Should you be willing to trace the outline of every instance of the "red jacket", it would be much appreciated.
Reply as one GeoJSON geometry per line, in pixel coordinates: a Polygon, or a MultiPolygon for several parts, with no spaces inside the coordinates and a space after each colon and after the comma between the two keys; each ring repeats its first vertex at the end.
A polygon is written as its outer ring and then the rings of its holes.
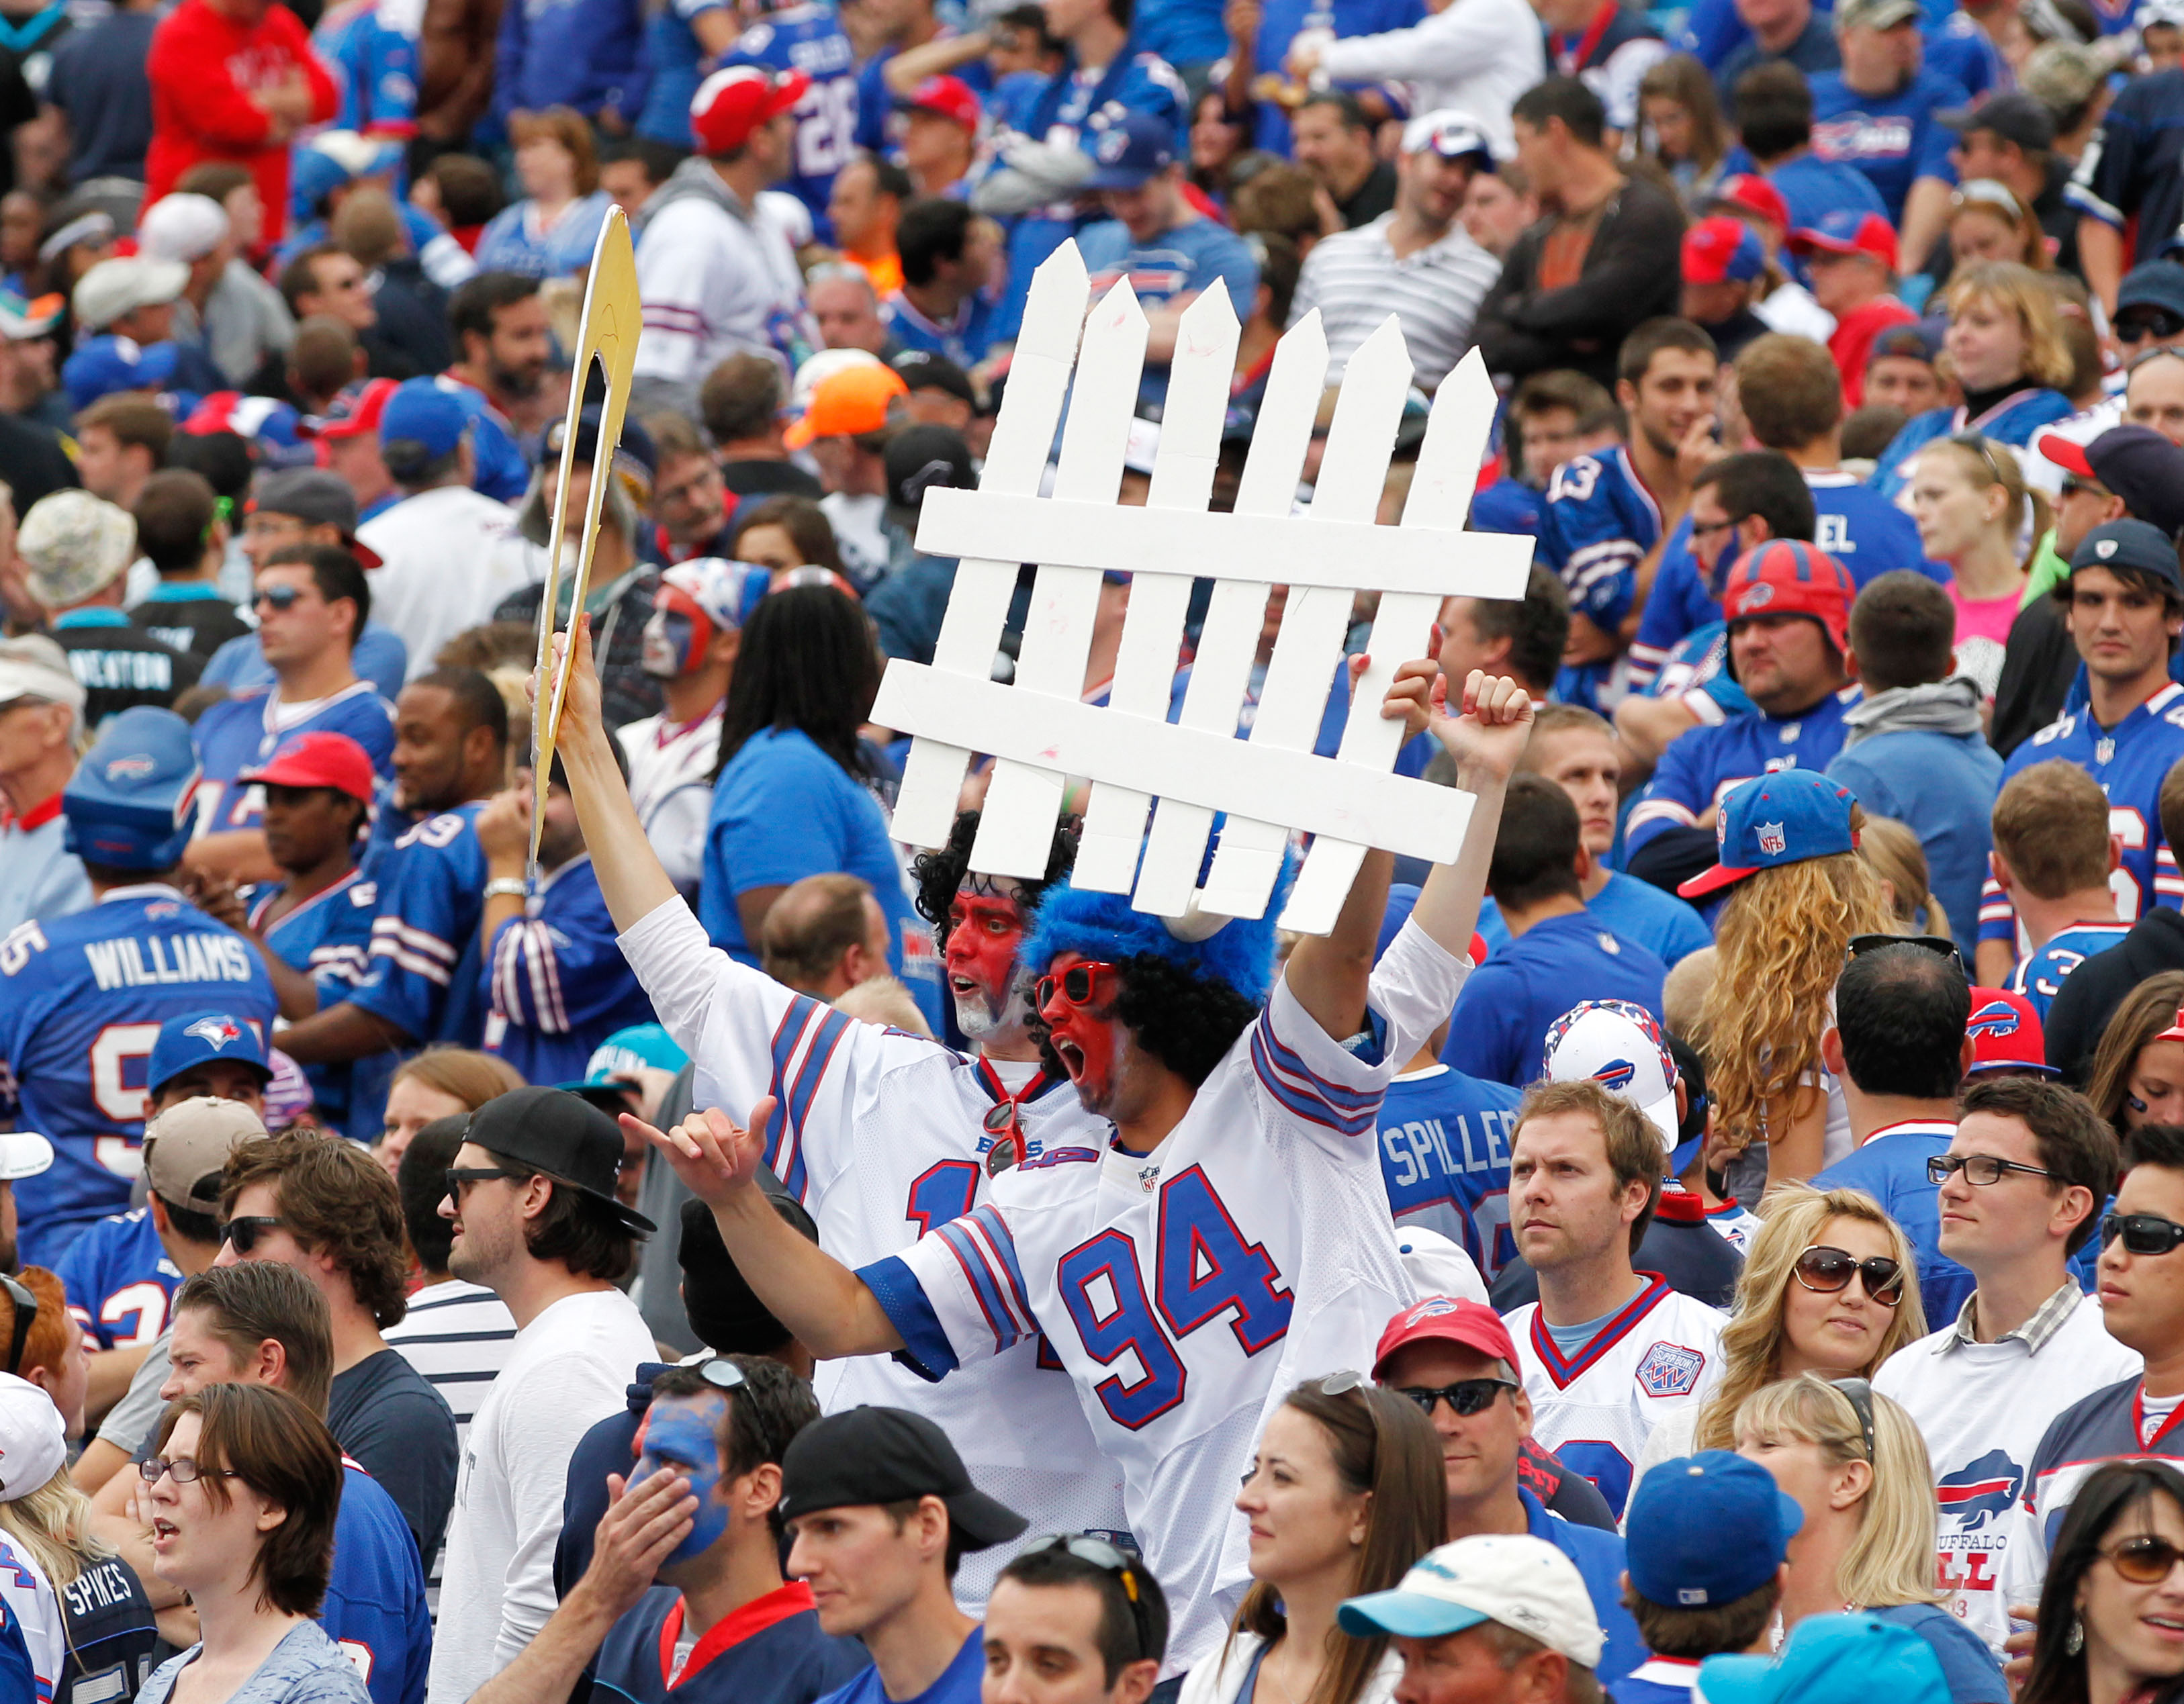
{"type": "Polygon", "coordinates": [[[312,51],[308,33],[298,19],[282,4],[270,4],[257,24],[242,24],[214,9],[205,0],[184,0],[156,29],[146,64],[151,85],[153,131],[146,161],[147,205],[172,192],[178,179],[192,166],[209,160],[237,163],[251,170],[265,208],[265,238],[272,242],[282,235],[288,205],[289,153],[287,143],[270,141],[271,120],[248,96],[278,86],[299,68],[312,92],[312,122],[330,120],[337,108],[334,80],[312,51]]]}

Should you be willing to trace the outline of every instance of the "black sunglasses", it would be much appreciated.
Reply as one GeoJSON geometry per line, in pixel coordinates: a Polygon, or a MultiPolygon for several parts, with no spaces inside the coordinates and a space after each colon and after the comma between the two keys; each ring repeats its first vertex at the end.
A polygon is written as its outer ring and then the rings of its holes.
{"type": "Polygon", "coordinates": [[[517,1173],[499,1167],[450,1167],[444,1172],[445,1194],[460,1206],[465,1185],[472,1183],[516,1177],[517,1173]]]}
{"type": "Polygon", "coordinates": [[[262,1216],[245,1216],[223,1222],[217,1227],[220,1243],[231,1243],[239,1255],[247,1256],[253,1252],[262,1235],[281,1226],[282,1222],[276,1217],[262,1216]]]}
{"type": "Polygon", "coordinates": [[[1157,1657],[1150,1629],[1147,1597],[1139,1581],[1148,1577],[1139,1557],[1108,1541],[1086,1534],[1056,1534],[1035,1539],[1019,1553],[1025,1556],[1058,1550],[1116,1577],[1128,1601],[1137,1640],[1135,1661],[1157,1657]]]}
{"type": "Polygon", "coordinates": [[[2112,1550],[2100,1551],[2126,1581],[2139,1584],[2156,1584],[2165,1579],[2180,1562],[2184,1562],[2184,1550],[2158,1536],[2148,1534],[2126,1540],[2112,1550]]]}
{"type": "Polygon", "coordinates": [[[278,612],[284,612],[293,607],[300,599],[302,595],[300,589],[292,585],[278,585],[257,590],[252,599],[253,607],[267,606],[278,612]]]}
{"type": "Polygon", "coordinates": [[[1864,955],[1889,947],[1907,946],[1930,952],[1953,961],[1962,972],[1964,968],[1964,961],[1958,944],[1945,936],[1870,933],[1854,935],[1847,943],[1844,952],[1845,964],[1864,955]]]}
{"type": "Polygon", "coordinates": [[[2126,1252],[2137,1256],[2163,1256],[2172,1252],[2184,1242],[2184,1226],[2155,1215],[2109,1213],[2101,1221],[2100,1237],[2103,1248],[2120,1237],[2126,1252]]]}
{"type": "Polygon", "coordinates": [[[1968,1183],[1981,1187],[1997,1184],[2006,1173],[2014,1172],[2051,1179],[2057,1174],[2048,1169],[1985,1155],[1942,1155],[1930,1156],[1925,1164],[1929,1182],[1939,1185],[1960,1170],[1968,1183]]]}
{"type": "Polygon", "coordinates": [[[1522,1388],[1513,1381],[1490,1377],[1464,1379],[1443,1387],[1396,1387],[1398,1394],[1415,1402],[1429,1418],[1438,1403],[1445,1400],[1459,1417],[1473,1417],[1490,1408],[1502,1390],[1514,1391],[1522,1388]]]}
{"type": "Polygon", "coordinates": [[[1852,1378],[1830,1381],[1833,1387],[1843,1395],[1852,1406],[1861,1428],[1868,1462],[1877,1467],[1875,1418],[1872,1386],[1866,1379],[1852,1378]]]}
{"type": "Polygon", "coordinates": [[[2148,337],[2172,338],[2184,333],[2184,317],[2167,310],[2156,309],[2120,315],[2113,323],[2116,336],[2121,341],[2136,342],[2148,337]]]}
{"type": "Polygon", "coordinates": [[[1901,1303],[1904,1276],[1903,1267],[1892,1258],[1876,1256],[1859,1260],[1843,1250],[1828,1245],[1814,1245],[1806,1249],[1793,1265],[1793,1273],[1802,1287],[1818,1293],[1834,1294],[1847,1289],[1854,1274],[1861,1279],[1867,1295],[1878,1304],[1893,1309],[1901,1303]]]}
{"type": "Polygon", "coordinates": [[[14,1307],[11,1339],[4,1369],[8,1375],[17,1375],[29,1335],[37,1317],[40,1305],[35,1295],[14,1277],[0,1272],[0,1287],[4,1289],[14,1307]]]}
{"type": "Polygon", "coordinates": [[[1952,443],[1972,451],[1981,458],[1992,476],[1993,482],[2007,485],[2008,482],[2003,472],[2001,464],[1985,435],[1974,432],[1962,432],[1950,435],[1948,441],[1952,443]]]}

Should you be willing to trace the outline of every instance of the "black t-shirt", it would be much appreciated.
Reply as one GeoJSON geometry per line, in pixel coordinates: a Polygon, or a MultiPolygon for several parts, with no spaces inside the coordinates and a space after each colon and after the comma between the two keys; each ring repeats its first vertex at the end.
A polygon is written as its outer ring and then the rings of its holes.
{"type": "Polygon", "coordinates": [[[735,459],[722,463],[722,471],[726,490],[740,498],[760,499],[777,495],[804,496],[816,502],[825,493],[819,482],[808,472],[787,459],[735,459]]]}
{"type": "Polygon", "coordinates": [[[1346,200],[1336,205],[1347,229],[1356,229],[1370,223],[1394,208],[1397,183],[1394,168],[1385,161],[1376,160],[1358,188],[1346,200]]]}
{"type": "Polygon", "coordinates": [[[371,1356],[332,1379],[326,1421],[337,1445],[387,1490],[410,1528],[421,1558],[429,1559],[437,1553],[448,1520],[455,1491],[459,1458],[455,1423],[444,1400],[398,1350],[389,1348],[371,1356]]]}
{"type": "Polygon", "coordinates": [[[135,626],[116,609],[109,622],[104,610],[71,612],[58,623],[51,635],[68,654],[71,670],[86,691],[86,722],[93,731],[109,716],[142,704],[170,709],[177,694],[197,684],[203,667],[199,660],[167,644],[135,626]],[[96,622],[82,617],[98,615],[96,622]]]}
{"type": "Polygon", "coordinates": [[[87,1565],[75,1581],[59,1592],[69,1646],[53,1696],[56,1704],[118,1704],[135,1696],[155,1665],[155,1649],[159,1642],[155,1617],[137,1574],[120,1556],[110,1556],[87,1565]]]}
{"type": "Polygon", "coordinates": [[[79,479],[55,430],[12,414],[0,413],[0,476],[12,491],[14,510],[20,520],[38,499],[58,490],[79,487],[79,479]]]}
{"type": "Polygon", "coordinates": [[[224,643],[253,632],[233,606],[208,585],[203,590],[209,595],[180,598],[153,598],[130,613],[133,626],[176,649],[206,662],[224,643]]]}

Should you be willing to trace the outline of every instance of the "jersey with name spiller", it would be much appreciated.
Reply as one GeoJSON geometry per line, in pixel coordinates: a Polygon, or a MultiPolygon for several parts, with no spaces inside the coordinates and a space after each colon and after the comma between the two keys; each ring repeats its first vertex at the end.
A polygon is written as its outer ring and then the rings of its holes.
{"type": "Polygon", "coordinates": [[[2138,1375],[2142,1357],[2107,1334],[2095,1299],[2081,1295],[2070,1314],[2034,1354],[2021,1338],[1983,1344],[1958,1342],[1955,1323],[1896,1353],[1874,1376],[1874,1387],[1903,1406],[1924,1436],[1939,1498],[1939,1584],[1953,1595],[1947,1607],[2000,1657],[2009,1629],[2003,1565],[2034,1454],[2055,1416],[2087,1392],[2138,1375]]]}
{"type": "Polygon", "coordinates": [[[1521,1094],[1512,1087],[1468,1076],[1446,1065],[1397,1077],[1389,1085],[1377,1120],[1382,1168],[1396,1221],[1437,1232],[1465,1249],[1488,1282],[1513,1252],[1508,1233],[1509,1145],[1521,1094]]]}
{"type": "MultiPolygon", "coordinates": [[[[2087,709],[2065,714],[2020,743],[2005,763],[2003,784],[2036,763],[2059,758],[2077,764],[2100,784],[2109,802],[2109,833],[2122,841],[2120,865],[2109,877],[2120,920],[2134,921],[2158,905],[2176,909],[2184,899],[2184,882],[2171,849],[2162,839],[2159,808],[2159,788],[2169,770],[2184,754],[2184,686],[2170,681],[2107,731],[2101,728],[2087,709]]],[[[1990,876],[1981,894],[1979,939],[2018,942],[2018,926],[2013,905],[1990,876]]]]}
{"type": "Polygon", "coordinates": [[[25,1263],[53,1266],[78,1228],[128,1206],[131,1182],[139,1173],[149,1055],[164,1020],[215,1012],[269,1036],[276,1011],[275,994],[256,948],[162,883],[114,888],[96,906],[50,922],[28,922],[0,941],[0,1053],[22,1103],[17,1128],[46,1133],[56,1152],[47,1172],[15,1183],[25,1263]]]}
{"type": "MultiPolygon", "coordinates": [[[[1026,1065],[1002,1067],[921,1039],[858,1022],[713,949],[687,905],[660,905],[619,940],[662,1023],[696,1063],[695,1105],[744,1111],[769,1094],[780,1105],[768,1134],[767,1163],[814,1216],[823,1250],[854,1268],[906,1249],[924,1232],[957,1218],[988,1198],[986,1114],[1019,1089],[1018,1116],[1032,1155],[1104,1146],[1111,1127],[1087,1114],[1067,1080],[1039,1080],[1026,1065]]],[[[968,1375],[935,1387],[883,1356],[822,1362],[814,1385],[827,1412],[864,1404],[911,1408],[945,1429],[979,1485],[1028,1517],[1036,1532],[1124,1529],[1120,1474],[1101,1459],[1067,1375],[1041,1343],[1024,1342],[968,1375]]],[[[967,1556],[956,1584],[959,1601],[975,1613],[1009,1548],[967,1556]]]]}
{"type": "Polygon", "coordinates": [[[1043,1333],[1070,1371],[1101,1450],[1123,1469],[1128,1517],[1150,1570],[1167,1584],[1175,1619],[1168,1665],[1178,1671],[1211,1654],[1248,1582],[1247,1525],[1231,1509],[1235,1490],[1272,1407],[1301,1379],[1353,1367],[1412,1289],[1400,1264],[1377,1150],[1376,1116],[1394,1069],[1445,1019],[1469,966],[1407,922],[1372,975],[1374,1036],[1356,1052],[1327,1035],[1283,980],[1197,1091],[1184,1117],[1152,1154],[1135,1155],[1105,1141],[1053,1150],[997,1179],[988,1203],[861,1273],[903,1336],[906,1357],[936,1377],[1006,1352],[1043,1333]]]}
{"type": "Polygon", "coordinates": [[[1619,1519],[1631,1488],[1636,1463],[1655,1426],[1704,1399],[1719,1373],[1719,1337],[1727,1316],[1674,1290],[1658,1274],[1641,1274],[1650,1282],[1574,1355],[1565,1356],[1557,1345],[1535,1302],[1512,1312],[1507,1318],[1535,1417],[1533,1435],[1568,1467],[1593,1481],[1619,1519]]]}
{"type": "Polygon", "coordinates": [[[2037,951],[2019,960],[2004,984],[2007,990],[2025,996],[2044,1022],[2065,978],[2086,958],[2119,944],[2131,929],[2131,923],[2080,923],[2057,933],[2037,951]]]}

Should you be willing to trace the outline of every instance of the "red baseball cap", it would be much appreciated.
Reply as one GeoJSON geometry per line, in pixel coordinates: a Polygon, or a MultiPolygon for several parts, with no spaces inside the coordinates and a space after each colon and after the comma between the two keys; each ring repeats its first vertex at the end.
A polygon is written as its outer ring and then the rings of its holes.
{"type": "Polygon", "coordinates": [[[1375,1350],[1373,1374],[1376,1381],[1382,1378],[1387,1363],[1398,1350],[1415,1342],[1434,1340],[1451,1342],[1521,1369],[1514,1344],[1502,1319],[1490,1307],[1471,1300],[1438,1295],[1427,1297],[1393,1317],[1384,1329],[1375,1350]]]}
{"type": "Polygon", "coordinates": [[[1975,1044],[1975,1057],[1965,1071],[1966,1077],[2003,1072],[2055,1077],[2061,1074],[2046,1061],[2042,1027],[2036,1011],[2024,995],[2001,989],[1975,986],[1971,990],[1967,1034],[1975,1044]]]}
{"type": "Polygon", "coordinates": [[[1756,214],[1786,232],[1791,222],[1787,203],[1776,187],[1758,174],[1735,174],[1720,181],[1710,203],[1714,210],[1734,208],[1756,214]]]}
{"type": "Polygon", "coordinates": [[[1701,220],[1685,231],[1681,249],[1681,279],[1685,284],[1708,285],[1733,281],[1749,281],[1762,276],[1765,267],[1765,252],[1757,235],[1745,220],[1722,214],[1701,220]]]}
{"type": "Polygon", "coordinates": [[[269,761],[237,777],[243,784],[264,784],[297,788],[331,788],[370,805],[376,793],[376,776],[370,757],[356,740],[329,730],[298,732],[281,743],[269,761]]]}
{"type": "Polygon", "coordinates": [[[322,439],[346,439],[378,432],[387,403],[399,387],[399,381],[379,377],[348,386],[337,394],[325,415],[308,417],[304,424],[310,434],[322,439]]]}
{"type": "Polygon", "coordinates": [[[1802,540],[1769,540],[1739,559],[1730,571],[1722,595],[1724,616],[1731,628],[1741,619],[1794,614],[1818,621],[1839,654],[1848,651],[1847,620],[1857,591],[1850,575],[1830,556],[1802,540]]]}
{"type": "Polygon", "coordinates": [[[810,86],[809,75],[796,70],[775,74],[747,64],[716,71],[699,86],[690,103],[692,138],[701,153],[710,155],[729,154],[743,148],[756,128],[791,109],[810,86]]]}
{"type": "Polygon", "coordinates": [[[967,83],[954,75],[933,75],[921,81],[908,97],[899,98],[895,104],[900,111],[926,111],[949,119],[974,133],[979,128],[983,110],[978,97],[967,83]]]}
{"type": "Polygon", "coordinates": [[[1892,273],[1897,267],[1898,252],[1896,231],[1882,215],[1840,208],[1824,214],[1814,226],[1799,228],[1791,234],[1787,244],[1795,253],[1806,254],[1819,252],[1841,255],[1863,254],[1878,260],[1892,273]]]}
{"type": "Polygon", "coordinates": [[[2087,445],[2059,432],[2047,432],[2041,433],[2036,443],[2039,452],[2051,462],[2077,477],[2098,482],[2098,476],[2092,467],[2086,454],[2087,445]]]}

